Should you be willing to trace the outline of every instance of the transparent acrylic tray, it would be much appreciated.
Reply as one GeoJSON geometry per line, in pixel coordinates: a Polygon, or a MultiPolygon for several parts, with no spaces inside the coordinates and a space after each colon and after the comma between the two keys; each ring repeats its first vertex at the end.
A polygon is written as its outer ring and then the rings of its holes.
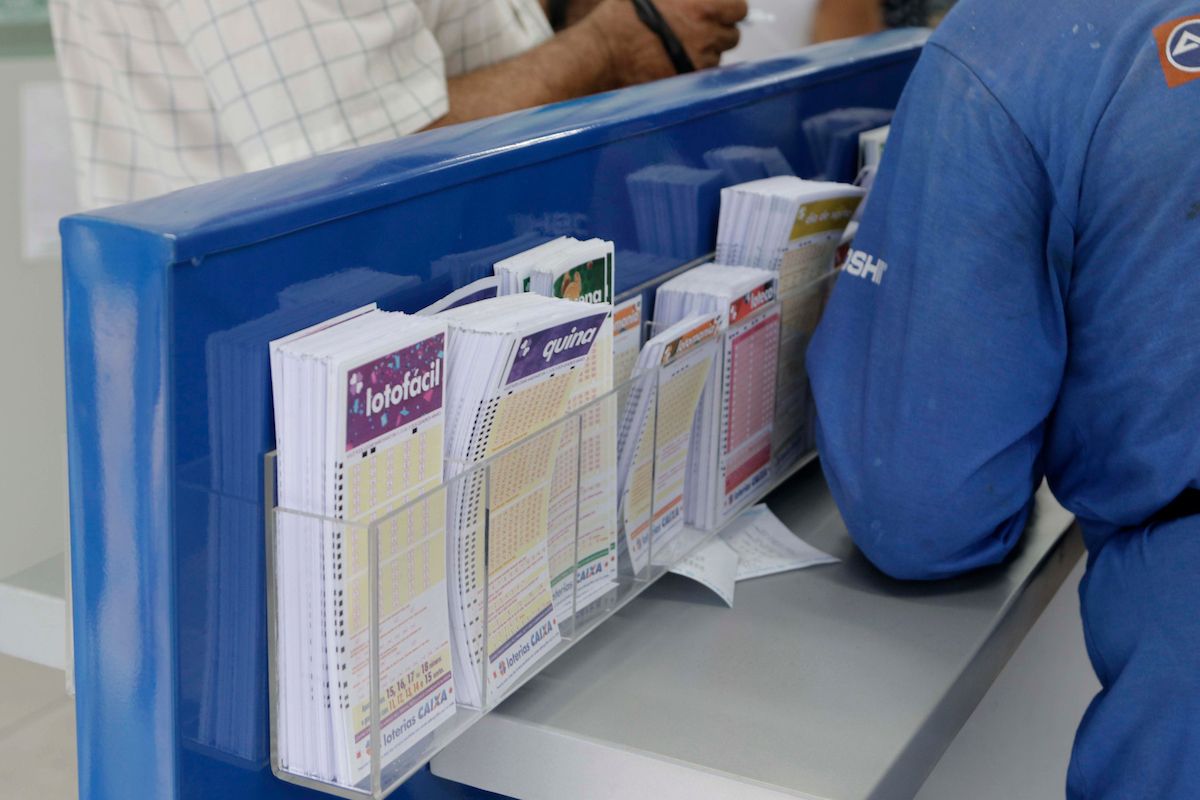
{"type": "MultiPolygon", "coordinates": [[[[476,721],[769,492],[812,458],[814,409],[803,370],[803,353],[832,283],[829,275],[793,291],[781,291],[778,379],[774,388],[777,431],[769,435],[771,459],[744,493],[722,496],[716,524],[704,531],[685,523],[680,436],[667,440],[665,431],[691,430],[691,419],[681,419],[673,393],[659,390],[671,376],[667,365],[644,370],[550,425],[474,463],[445,462],[443,482],[353,521],[283,508],[276,501],[278,462],[273,452],[265,461],[266,552],[271,766],[280,779],[343,798],[384,798],[476,721]],[[648,445],[634,452],[626,486],[619,486],[619,429],[637,430],[648,445]]],[[[731,344],[728,329],[715,334],[712,369],[718,376],[731,344]]],[[[695,435],[681,437],[696,451],[695,435]]]]}

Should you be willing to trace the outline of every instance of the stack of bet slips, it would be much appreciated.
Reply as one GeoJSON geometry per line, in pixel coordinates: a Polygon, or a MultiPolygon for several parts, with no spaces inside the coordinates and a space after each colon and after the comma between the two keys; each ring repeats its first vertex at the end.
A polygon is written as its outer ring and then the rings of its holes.
{"type": "Polygon", "coordinates": [[[740,183],[778,175],[795,175],[794,171],[784,155],[778,148],[734,145],[714,149],[704,153],[704,161],[709,168],[720,170],[726,178],[726,183],[740,183]]]}
{"type": "MultiPolygon", "coordinates": [[[[555,455],[565,446],[578,447],[581,425],[576,417],[564,418],[590,355],[605,330],[611,331],[611,305],[578,303],[526,293],[498,297],[451,309],[432,318],[448,324],[446,458],[451,621],[455,644],[455,675],[462,703],[481,704],[486,686],[489,703],[514,687],[538,659],[559,643],[560,606],[555,605],[551,584],[552,516],[557,495],[555,455]],[[476,464],[489,458],[486,472],[476,464]]],[[[575,525],[566,530],[568,574],[572,574],[575,525]]]]}
{"type": "Polygon", "coordinates": [[[258,726],[268,702],[257,681],[265,665],[265,599],[261,589],[264,570],[261,536],[262,513],[256,500],[263,495],[262,454],[274,448],[268,342],[374,300],[397,297],[416,279],[357,268],[291,285],[278,293],[279,309],[209,336],[205,344],[209,446],[208,471],[208,537],[207,548],[209,584],[203,609],[190,606],[182,613],[203,616],[204,645],[196,667],[203,675],[197,700],[196,740],[203,745],[252,762],[266,757],[266,746],[258,726]]]}
{"type": "MultiPolygon", "coordinates": [[[[617,555],[616,482],[616,399],[610,395],[614,387],[614,346],[613,321],[608,321],[600,331],[568,401],[567,412],[583,412],[579,448],[573,438],[565,442],[553,456],[555,473],[550,525],[550,566],[554,600],[561,619],[616,587],[617,555]],[[580,546],[575,559],[575,538],[580,546]]],[[[614,243],[600,239],[580,240],[563,237],[496,263],[502,295],[522,291],[589,304],[612,304],[614,281],[614,243]]],[[[631,338],[627,327],[621,343],[626,350],[631,338]]]]}
{"type": "Polygon", "coordinates": [[[711,251],[714,221],[719,200],[719,189],[726,183],[721,172],[714,169],[703,169],[673,164],[660,164],[646,167],[627,176],[626,181],[634,214],[639,250],[680,260],[691,259],[711,251]]]}
{"type": "Polygon", "coordinates": [[[538,233],[527,232],[508,240],[469,251],[447,254],[433,261],[429,267],[430,278],[427,283],[431,285],[449,279],[454,286],[462,286],[493,274],[493,266],[496,261],[548,241],[550,237],[538,233]]]}
{"type": "Polygon", "coordinates": [[[801,123],[811,159],[822,179],[849,179],[856,170],[859,136],[862,132],[891,123],[892,111],[884,109],[864,107],[843,107],[807,118],[801,123]]]}
{"type": "Polygon", "coordinates": [[[494,263],[494,271],[500,282],[500,294],[510,294],[531,291],[547,296],[555,296],[573,300],[597,300],[604,303],[611,300],[611,289],[614,247],[612,242],[596,239],[582,241],[568,237],[559,237],[494,263]],[[608,301],[595,295],[602,291],[605,281],[610,289],[608,301]]]}
{"type": "Polygon", "coordinates": [[[723,331],[722,344],[697,411],[684,491],[685,521],[700,529],[713,530],[733,516],[751,495],[771,478],[780,320],[776,273],[767,270],[709,264],[694,268],[662,284],[657,291],[654,318],[659,331],[695,314],[716,314],[723,331]]]}
{"type": "Polygon", "coordinates": [[[792,176],[777,176],[726,187],[721,193],[721,205],[718,225],[716,258],[719,263],[740,264],[779,271],[787,264],[801,260],[809,269],[809,279],[815,278],[820,268],[828,269],[829,263],[809,264],[812,258],[807,252],[816,234],[827,233],[835,243],[856,209],[864,193],[862,189],[850,184],[806,180],[792,176]]]}
{"type": "Polygon", "coordinates": [[[276,640],[279,715],[277,743],[281,765],[290,771],[348,787],[359,785],[370,776],[370,701],[373,677],[389,690],[379,710],[382,766],[386,766],[449,718],[455,709],[444,552],[446,547],[442,504],[418,499],[442,481],[446,323],[437,320],[383,312],[370,305],[270,343],[270,356],[277,445],[278,510],[275,530],[276,640]],[[378,676],[372,676],[369,574],[377,569],[380,601],[377,617],[382,642],[378,676]],[[379,564],[367,563],[369,525],[380,525],[379,564]],[[429,507],[394,513],[411,502],[429,507]]]}
{"type": "Polygon", "coordinates": [[[784,465],[795,463],[812,445],[811,426],[812,406],[803,356],[819,318],[831,281],[838,246],[865,193],[863,189],[854,185],[803,180],[795,177],[776,177],[728,187],[722,193],[717,252],[719,262],[742,263],[776,271],[779,277],[779,300],[782,313],[779,378],[779,412],[775,429],[777,462],[784,465]]]}
{"type": "Polygon", "coordinates": [[[688,315],[650,339],[640,352],[619,429],[619,516],[623,533],[620,544],[621,558],[627,559],[633,572],[639,575],[651,559],[651,553],[667,551],[684,524],[684,495],[689,451],[696,412],[718,350],[722,325],[717,313],[688,315]]]}

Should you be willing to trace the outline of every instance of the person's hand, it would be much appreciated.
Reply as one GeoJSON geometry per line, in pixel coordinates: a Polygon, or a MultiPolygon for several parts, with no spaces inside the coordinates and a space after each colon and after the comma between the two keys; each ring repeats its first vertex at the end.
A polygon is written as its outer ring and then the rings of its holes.
{"type": "MultiPolygon", "coordinates": [[[[589,27],[592,35],[602,44],[607,53],[613,86],[620,87],[649,81],[673,75],[675,71],[660,40],[638,18],[631,0],[604,0],[580,23],[589,27]]],[[[723,52],[736,46],[739,39],[737,22],[745,17],[748,9],[746,0],[656,0],[656,5],[685,48],[697,68],[717,66],[723,52]]]]}
{"type": "Polygon", "coordinates": [[[741,34],[736,24],[748,15],[748,0],[657,0],[657,6],[686,49],[698,69],[718,66],[722,53],[737,46],[741,34]]]}

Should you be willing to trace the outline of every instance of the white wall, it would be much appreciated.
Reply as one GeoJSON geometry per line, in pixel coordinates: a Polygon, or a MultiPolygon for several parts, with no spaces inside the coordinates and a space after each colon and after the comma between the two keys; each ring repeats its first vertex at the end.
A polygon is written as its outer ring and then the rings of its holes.
{"type": "Polygon", "coordinates": [[[722,64],[765,59],[790,54],[811,42],[811,30],[816,0],[754,0],[751,4],[752,16],[739,26],[741,36],[738,46],[722,56],[722,64]]]}
{"type": "Polygon", "coordinates": [[[57,73],[51,57],[0,60],[0,183],[6,190],[0,193],[0,371],[0,447],[5,457],[0,460],[0,569],[0,579],[64,552],[66,528],[65,406],[64,397],[61,273],[58,258],[25,259],[22,255],[22,201],[21,164],[24,143],[21,135],[20,92],[30,82],[56,81],[57,73]]]}
{"type": "Polygon", "coordinates": [[[70,629],[64,593],[68,527],[61,277],[56,218],[75,209],[68,130],[55,66],[43,28],[37,42],[25,42],[28,51],[45,51],[45,55],[18,57],[0,55],[0,90],[0,221],[0,453],[0,568],[0,651],[60,669],[69,664],[70,629]]]}

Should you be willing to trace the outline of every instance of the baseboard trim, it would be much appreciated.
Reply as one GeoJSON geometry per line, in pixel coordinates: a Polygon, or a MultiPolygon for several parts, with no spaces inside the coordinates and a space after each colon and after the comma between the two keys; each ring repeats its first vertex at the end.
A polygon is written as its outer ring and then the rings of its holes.
{"type": "Polygon", "coordinates": [[[66,660],[66,603],[64,598],[41,593],[30,589],[0,582],[0,653],[58,669],[64,669],[66,660]]]}

